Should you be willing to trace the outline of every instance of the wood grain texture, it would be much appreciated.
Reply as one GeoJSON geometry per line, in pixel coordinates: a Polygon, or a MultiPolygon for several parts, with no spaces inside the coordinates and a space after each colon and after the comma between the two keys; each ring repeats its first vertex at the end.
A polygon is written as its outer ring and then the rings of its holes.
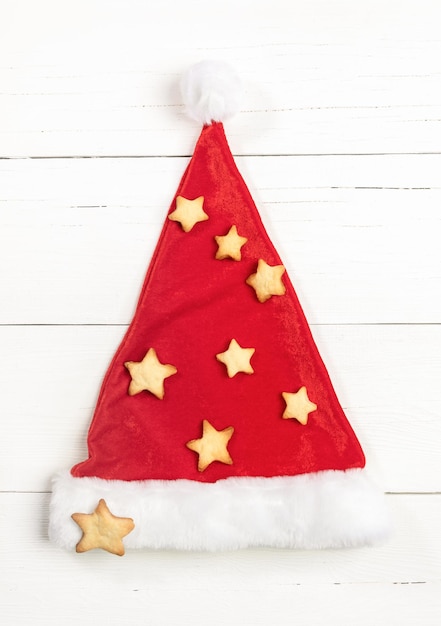
{"type": "Polygon", "coordinates": [[[181,4],[173,0],[158,2],[81,0],[64,7],[52,0],[7,0],[0,10],[0,54],[7,61],[0,64],[1,97],[6,114],[0,118],[0,153],[5,156],[56,155],[122,155],[189,154],[192,147],[192,124],[185,120],[177,82],[187,64],[206,58],[220,58],[233,62],[244,79],[245,93],[241,116],[232,121],[229,136],[234,149],[256,154],[403,152],[431,152],[440,150],[440,75],[439,4],[434,0],[354,3],[349,0],[299,2],[238,0],[224,0],[218,12],[197,0],[181,4]]]}
{"type": "Polygon", "coordinates": [[[144,0],[3,0],[0,4],[0,554],[0,617],[7,626],[96,624],[224,626],[293,624],[438,626],[441,620],[440,464],[441,418],[441,289],[440,202],[441,140],[440,5],[438,0],[333,0],[224,0],[218,7],[199,0],[148,2],[144,0]],[[87,429],[105,370],[131,319],[146,268],[171,201],[200,130],[185,114],[178,83],[184,68],[207,57],[231,61],[244,81],[242,111],[225,125],[229,143],[270,234],[290,274],[339,397],[365,450],[371,474],[386,492],[396,529],[385,546],[347,551],[298,552],[261,549],[231,553],[129,552],[122,560],[100,551],[81,555],[62,552],[47,541],[50,476],[85,457],[87,429]]]}
{"type": "Polygon", "coordinates": [[[419,496],[415,507],[415,496],[392,496],[388,498],[395,524],[394,538],[387,545],[359,550],[314,552],[264,549],[222,553],[202,553],[131,551],[122,559],[101,551],[92,551],[83,555],[61,551],[46,542],[48,494],[1,494],[0,502],[11,514],[0,519],[2,536],[10,537],[3,553],[10,563],[7,582],[9,605],[2,607],[20,623],[27,623],[31,620],[47,624],[73,624],[80,619],[92,624],[94,616],[105,615],[110,624],[168,624],[179,618],[180,624],[191,624],[210,613],[210,622],[220,626],[231,621],[236,624],[292,624],[294,615],[302,615],[302,623],[315,624],[325,617],[332,624],[351,624],[356,610],[359,624],[370,626],[381,612],[381,620],[404,614],[408,620],[436,626],[440,608],[439,561],[441,557],[441,546],[438,522],[441,511],[441,497],[419,496]],[[48,595],[48,589],[65,591],[48,595]]]}
{"type": "MultiPolygon", "coordinates": [[[[439,244],[441,188],[440,181],[441,155],[389,155],[348,157],[238,157],[237,162],[259,208],[270,235],[280,253],[311,323],[437,323],[441,318],[441,286],[441,248],[439,244]]],[[[4,211],[0,245],[4,253],[3,272],[4,301],[0,310],[0,323],[129,323],[146,268],[188,158],[114,159],[0,160],[0,205],[4,211]]]]}

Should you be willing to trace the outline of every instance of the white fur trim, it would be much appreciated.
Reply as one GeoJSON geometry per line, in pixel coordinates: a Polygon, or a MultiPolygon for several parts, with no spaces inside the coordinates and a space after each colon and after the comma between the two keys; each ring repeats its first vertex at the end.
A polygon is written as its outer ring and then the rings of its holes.
{"type": "Polygon", "coordinates": [[[61,547],[73,549],[81,537],[81,530],[71,518],[73,512],[92,513],[100,498],[105,499],[111,511],[117,516],[132,517],[136,528],[123,539],[126,548],[174,548],[182,550],[227,550],[256,546],[303,548],[351,547],[375,543],[384,539],[388,533],[388,520],[383,495],[369,482],[364,470],[354,469],[345,471],[328,471],[291,477],[262,478],[258,477],[230,478],[213,483],[203,483],[186,480],[168,481],[155,480],[127,482],[123,481],[110,481],[98,478],[75,478],[69,473],[62,473],[54,479],[50,511],[49,537],[61,547]]]}
{"type": "Polygon", "coordinates": [[[189,68],[182,78],[181,83],[181,90],[185,105],[187,114],[201,124],[210,124],[214,121],[221,122],[234,115],[240,108],[242,90],[241,81],[231,66],[223,61],[202,61],[189,68]]]}

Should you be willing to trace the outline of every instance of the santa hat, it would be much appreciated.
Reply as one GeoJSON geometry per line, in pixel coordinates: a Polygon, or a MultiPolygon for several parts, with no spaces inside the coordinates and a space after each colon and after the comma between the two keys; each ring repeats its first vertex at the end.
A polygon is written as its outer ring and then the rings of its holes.
{"type": "Polygon", "coordinates": [[[222,63],[204,62],[189,70],[183,89],[189,113],[203,124],[202,132],[171,206],[149,267],[135,315],[104,379],[88,436],[89,458],[54,478],[50,512],[50,538],[63,547],[83,551],[98,547],[122,555],[125,548],[231,549],[255,546],[318,548],[366,545],[385,538],[388,524],[382,495],[366,477],[364,453],[338,401],[285,267],[265,230],[256,207],[231,155],[221,122],[235,110],[239,83],[234,73],[222,63]]]}

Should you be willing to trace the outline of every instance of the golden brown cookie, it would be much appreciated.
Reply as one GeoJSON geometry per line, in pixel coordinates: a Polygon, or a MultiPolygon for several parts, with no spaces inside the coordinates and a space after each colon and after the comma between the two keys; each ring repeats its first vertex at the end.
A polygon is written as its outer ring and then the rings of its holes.
{"type": "Polygon", "coordinates": [[[129,534],[133,530],[135,526],[133,519],[114,516],[108,508],[104,499],[100,499],[99,503],[94,512],[90,514],[80,513],[74,513],[71,517],[80,527],[83,532],[82,537],[75,548],[78,553],[82,553],[92,549],[99,548],[119,556],[123,556],[125,552],[122,538],[129,534]]]}
{"type": "Polygon", "coordinates": [[[237,227],[233,225],[225,236],[215,236],[215,240],[218,246],[218,249],[216,253],[215,258],[219,260],[230,259],[237,261],[241,261],[241,248],[248,240],[247,238],[239,236],[237,231],[237,227]]]}
{"type": "Polygon", "coordinates": [[[195,451],[199,455],[198,468],[200,472],[204,471],[212,462],[217,461],[228,465],[232,465],[233,461],[227,449],[227,445],[234,432],[234,428],[230,426],[218,432],[207,420],[203,420],[203,434],[202,438],[189,441],[186,445],[190,450],[195,451]]]}
{"type": "Polygon", "coordinates": [[[170,220],[179,222],[184,232],[190,232],[196,223],[208,220],[209,216],[203,210],[204,197],[201,196],[193,200],[187,199],[181,196],[177,196],[176,201],[176,209],[167,216],[170,220]]]}
{"type": "Polygon", "coordinates": [[[286,289],[282,280],[282,276],[285,271],[284,265],[269,266],[263,259],[259,259],[256,273],[252,274],[246,279],[246,283],[254,289],[259,302],[263,303],[274,295],[285,295],[286,289]]]}
{"type": "Polygon", "coordinates": [[[249,361],[255,352],[255,348],[242,348],[236,340],[232,339],[230,342],[228,350],[222,353],[216,354],[216,358],[226,366],[228,375],[231,378],[241,371],[249,375],[255,372],[249,361]]]}
{"type": "Polygon", "coordinates": [[[307,424],[309,414],[317,409],[317,405],[309,400],[307,393],[306,387],[302,386],[297,393],[283,392],[281,393],[286,403],[286,408],[282,417],[286,419],[294,418],[303,425],[307,424]]]}
{"type": "Polygon", "coordinates": [[[129,395],[133,396],[144,390],[149,391],[159,399],[163,399],[165,394],[164,385],[164,380],[177,372],[177,368],[170,364],[162,364],[159,360],[154,348],[150,348],[144,357],[140,362],[129,361],[123,364],[128,370],[132,379],[128,391],[129,395]]]}

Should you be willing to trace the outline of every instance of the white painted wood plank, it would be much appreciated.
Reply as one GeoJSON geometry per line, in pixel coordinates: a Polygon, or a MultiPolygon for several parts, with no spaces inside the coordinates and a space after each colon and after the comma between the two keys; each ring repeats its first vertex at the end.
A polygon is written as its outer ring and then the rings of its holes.
{"type": "MultiPolygon", "coordinates": [[[[238,163],[269,232],[289,272],[310,323],[428,323],[441,321],[441,216],[440,155],[359,156],[355,157],[238,157],[238,163]]],[[[57,159],[0,161],[0,244],[2,287],[0,323],[129,323],[147,267],[171,201],[188,158],[146,159],[57,159]]]]}
{"type": "MultiPolygon", "coordinates": [[[[355,615],[358,626],[386,626],[399,621],[400,626],[413,626],[418,623],[427,626],[438,626],[441,612],[439,603],[440,585],[436,583],[409,585],[380,584],[376,585],[300,585],[296,582],[275,587],[263,583],[260,587],[244,589],[240,578],[220,587],[183,589],[177,584],[172,588],[164,586],[158,591],[154,574],[143,577],[143,583],[128,589],[113,581],[103,592],[101,582],[97,585],[94,579],[88,590],[82,584],[79,590],[65,574],[62,579],[71,591],[58,590],[59,582],[42,573],[42,577],[55,586],[52,598],[46,589],[36,598],[36,593],[29,589],[23,590],[19,588],[7,598],[3,613],[6,617],[17,620],[11,624],[31,624],[49,626],[75,626],[80,622],[85,626],[92,626],[102,619],[110,626],[137,626],[144,623],[161,626],[178,623],[183,626],[204,626],[209,618],[211,626],[242,626],[246,625],[265,626],[275,623],[281,626],[289,626],[298,621],[304,626],[315,626],[324,622],[330,626],[354,626],[355,615]],[[10,604],[14,599],[17,603],[16,607],[10,604]]],[[[136,583],[141,574],[129,577],[136,583]]]]}
{"type": "Polygon", "coordinates": [[[50,544],[46,538],[48,494],[0,494],[0,506],[9,513],[0,517],[2,544],[2,563],[6,566],[1,569],[2,613],[8,624],[74,624],[80,623],[133,624],[206,624],[210,614],[210,624],[292,624],[294,619],[301,618],[301,623],[314,626],[325,618],[329,624],[352,625],[355,620],[363,626],[390,623],[436,625],[440,615],[440,582],[441,544],[438,523],[441,512],[441,498],[430,496],[394,496],[388,498],[396,525],[395,534],[388,544],[379,547],[345,551],[300,552],[285,550],[247,550],[229,553],[199,553],[128,551],[122,560],[98,550],[81,555],[62,551],[50,544]]]}
{"type": "Polygon", "coordinates": [[[4,113],[0,118],[0,154],[4,156],[55,155],[123,155],[189,154],[195,125],[184,120],[178,82],[183,69],[202,58],[220,58],[234,63],[244,82],[245,90],[241,114],[232,122],[230,134],[235,150],[243,154],[286,154],[439,151],[441,146],[441,77],[438,60],[441,56],[439,29],[441,10],[438,0],[370,2],[364,6],[347,0],[300,2],[278,0],[257,6],[250,0],[224,0],[221,11],[215,13],[197,0],[178,3],[174,0],[151,3],[115,1],[110,4],[106,0],[78,1],[70,8],[52,0],[3,2],[0,10],[0,105],[4,113]]]}
{"type": "MultiPolygon", "coordinates": [[[[439,453],[439,442],[441,438],[441,395],[439,381],[441,377],[441,325],[407,326],[403,325],[367,326],[314,326],[312,330],[340,400],[364,448],[370,473],[383,490],[397,492],[441,492],[441,459],[439,453]]],[[[91,326],[43,326],[35,327],[0,327],[0,380],[4,381],[0,401],[0,413],[3,417],[0,445],[0,490],[39,491],[50,489],[50,478],[57,472],[87,458],[86,435],[103,376],[125,331],[125,327],[91,326]]]]}
{"type": "MultiPolygon", "coordinates": [[[[51,0],[3,0],[0,4],[0,156],[150,155],[191,155],[199,127],[185,117],[177,85],[182,71],[196,60],[215,57],[234,63],[246,87],[241,112],[226,125],[230,144],[237,159],[271,235],[288,268],[341,401],[365,449],[371,474],[388,491],[440,492],[441,258],[440,246],[441,56],[439,0],[371,0],[366,4],[345,0],[271,0],[224,0],[218,11],[199,0],[148,2],[137,0],[80,0],[66,4],[51,0]],[[310,155],[327,153],[377,156],[262,158],[258,155],[310,155]]],[[[99,160],[0,160],[0,325],[0,418],[0,490],[48,491],[52,473],[85,457],[87,430],[104,371],[130,320],[146,267],[187,158],[107,159],[99,160]],[[109,324],[113,326],[19,326],[15,324],[68,324],[109,324]]],[[[387,496],[396,526],[393,540],[381,548],[349,551],[303,552],[256,550],[222,554],[187,554],[168,552],[130,552],[123,560],[98,552],[79,556],[58,550],[47,542],[48,493],[0,493],[0,598],[2,623],[14,625],[171,624],[238,625],[301,624],[437,626],[441,621],[440,494],[387,496]]]]}

